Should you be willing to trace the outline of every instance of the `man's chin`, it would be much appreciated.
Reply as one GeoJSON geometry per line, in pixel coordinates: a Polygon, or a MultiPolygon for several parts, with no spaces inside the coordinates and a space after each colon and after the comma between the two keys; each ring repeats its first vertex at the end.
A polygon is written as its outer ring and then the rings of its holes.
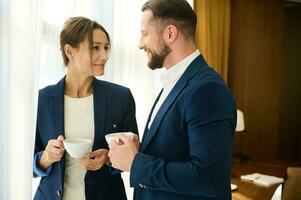
{"type": "Polygon", "coordinates": [[[148,64],[148,66],[151,70],[160,69],[164,66],[152,65],[148,64]]]}

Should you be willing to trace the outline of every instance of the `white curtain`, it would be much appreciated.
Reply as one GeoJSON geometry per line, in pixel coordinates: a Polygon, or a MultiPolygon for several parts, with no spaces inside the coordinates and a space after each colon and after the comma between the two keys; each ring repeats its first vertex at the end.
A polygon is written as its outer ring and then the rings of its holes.
{"type": "Polygon", "coordinates": [[[0,151],[1,155],[0,159],[0,181],[0,199],[11,200],[18,200],[31,199],[33,141],[35,129],[35,125],[37,98],[38,60],[39,50],[38,46],[40,38],[39,28],[40,22],[39,6],[39,1],[27,0],[0,0],[0,25],[1,29],[0,36],[0,70],[0,95],[1,99],[0,110],[0,127],[1,131],[0,140],[0,151]]]}
{"type": "Polygon", "coordinates": [[[137,111],[136,114],[139,127],[139,132],[143,133],[145,122],[151,106],[158,92],[155,83],[154,85],[156,75],[147,67],[147,57],[144,51],[138,48],[141,33],[140,32],[140,22],[141,8],[145,0],[131,0],[127,1],[121,0],[114,0],[113,13],[112,56],[111,54],[112,67],[108,68],[107,78],[122,85],[124,85],[130,88],[135,98],[137,111]]]}

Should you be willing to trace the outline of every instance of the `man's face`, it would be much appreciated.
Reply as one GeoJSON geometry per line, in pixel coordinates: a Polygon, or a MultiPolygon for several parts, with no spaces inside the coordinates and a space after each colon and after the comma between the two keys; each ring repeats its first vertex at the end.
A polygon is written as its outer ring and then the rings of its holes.
{"type": "Polygon", "coordinates": [[[141,26],[141,37],[139,45],[139,48],[144,50],[147,53],[148,57],[148,66],[152,69],[162,68],[164,65],[165,60],[171,51],[170,47],[164,42],[162,35],[155,26],[157,25],[155,20],[153,20],[153,15],[151,11],[147,10],[142,13],[141,26]]]}

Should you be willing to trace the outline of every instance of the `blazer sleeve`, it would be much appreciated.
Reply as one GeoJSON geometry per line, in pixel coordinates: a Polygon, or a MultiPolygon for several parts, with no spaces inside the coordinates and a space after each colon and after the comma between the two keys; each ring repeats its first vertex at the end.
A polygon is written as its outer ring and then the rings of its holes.
{"type": "MultiPolygon", "coordinates": [[[[132,94],[128,88],[127,91],[125,94],[124,102],[123,107],[123,119],[122,121],[121,130],[125,132],[131,132],[135,134],[139,137],[137,124],[135,114],[135,102],[133,97],[132,94]]],[[[109,173],[113,175],[116,174],[123,172],[121,170],[110,167],[109,169],[109,173]]]]}
{"type": "Polygon", "coordinates": [[[224,184],[231,185],[226,181],[229,181],[231,161],[232,143],[233,136],[236,120],[236,114],[235,104],[232,95],[224,85],[220,84],[206,84],[195,89],[186,97],[184,108],[184,116],[182,117],[187,125],[187,129],[189,150],[189,160],[185,161],[171,161],[149,155],[142,153],[138,153],[135,157],[131,168],[130,183],[132,187],[176,193],[184,195],[189,195],[215,197],[222,195],[224,184]]]}
{"type": "Polygon", "coordinates": [[[134,133],[138,135],[138,129],[135,114],[135,102],[131,92],[128,88],[127,91],[125,94],[123,110],[123,114],[124,112],[121,129],[124,131],[128,132],[129,131],[134,133]]]}
{"type": "Polygon", "coordinates": [[[37,117],[36,129],[35,140],[35,144],[33,162],[33,177],[40,177],[47,176],[51,173],[53,165],[49,166],[46,170],[44,170],[39,166],[39,162],[41,158],[44,148],[41,141],[39,129],[39,118],[40,114],[39,112],[41,109],[40,101],[41,95],[39,94],[38,112],[37,117]]]}

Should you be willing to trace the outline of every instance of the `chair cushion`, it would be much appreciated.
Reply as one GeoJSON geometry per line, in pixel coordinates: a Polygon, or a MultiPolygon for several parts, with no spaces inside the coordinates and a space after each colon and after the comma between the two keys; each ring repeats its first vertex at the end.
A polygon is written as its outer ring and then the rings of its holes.
{"type": "Polygon", "coordinates": [[[284,200],[301,200],[301,167],[288,167],[287,172],[287,178],[284,183],[282,198],[284,200]]]}

